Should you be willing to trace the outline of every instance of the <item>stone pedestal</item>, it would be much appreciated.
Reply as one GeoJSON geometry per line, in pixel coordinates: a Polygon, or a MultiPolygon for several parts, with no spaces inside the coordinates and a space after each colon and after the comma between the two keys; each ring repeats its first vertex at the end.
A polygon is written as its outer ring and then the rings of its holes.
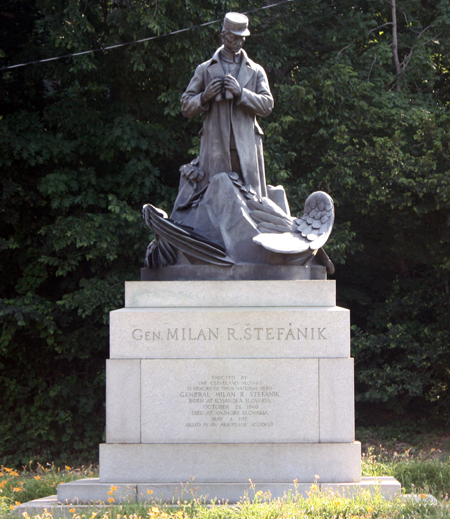
{"type": "MultiPolygon", "coordinates": [[[[335,281],[299,280],[233,281],[146,281],[126,283],[125,308],[110,313],[110,358],[107,362],[106,443],[100,446],[100,478],[58,486],[58,501],[108,500],[111,486],[116,487],[114,498],[147,499],[151,496],[169,499],[187,483],[197,488],[196,494],[235,501],[254,485],[254,490],[270,491],[277,497],[294,488],[305,493],[315,481],[326,487],[353,487],[361,483],[360,444],[354,438],[353,360],[350,356],[350,328],[349,311],[335,306],[335,281]]],[[[387,493],[396,491],[400,486],[386,483],[387,493]]]]}

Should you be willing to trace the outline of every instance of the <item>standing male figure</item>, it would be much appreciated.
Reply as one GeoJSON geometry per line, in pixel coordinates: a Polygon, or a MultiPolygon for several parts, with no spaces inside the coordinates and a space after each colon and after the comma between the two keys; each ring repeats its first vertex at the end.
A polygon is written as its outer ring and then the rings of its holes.
{"type": "Polygon", "coordinates": [[[205,113],[204,122],[201,134],[201,142],[199,158],[199,167],[205,174],[204,179],[198,179],[198,189],[206,186],[215,174],[223,172],[237,172],[244,183],[253,187],[259,196],[267,196],[262,143],[263,132],[256,120],[256,116],[268,116],[273,108],[273,100],[264,68],[249,59],[242,47],[249,33],[247,16],[237,13],[229,13],[225,16],[221,35],[223,46],[216,50],[212,58],[198,66],[195,73],[181,99],[182,111],[186,117],[191,118],[203,112],[205,113]]]}

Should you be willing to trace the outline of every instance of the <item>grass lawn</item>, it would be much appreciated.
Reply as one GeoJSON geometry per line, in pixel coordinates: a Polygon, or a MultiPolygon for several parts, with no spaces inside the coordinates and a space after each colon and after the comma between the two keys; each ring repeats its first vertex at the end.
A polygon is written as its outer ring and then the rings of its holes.
{"type": "MultiPolygon", "coordinates": [[[[112,506],[98,505],[87,508],[72,507],[68,515],[73,519],[213,519],[248,519],[252,518],[277,519],[324,519],[427,518],[450,518],[450,503],[447,498],[450,488],[450,436],[432,435],[416,438],[415,444],[395,439],[383,443],[379,440],[382,435],[363,431],[359,433],[363,444],[363,455],[362,468],[364,476],[393,476],[400,481],[406,494],[415,493],[417,500],[400,498],[390,501],[384,500],[381,496],[364,494],[352,499],[333,494],[324,494],[312,486],[309,498],[305,499],[299,495],[289,495],[282,499],[272,499],[269,494],[255,493],[249,488],[249,493],[239,504],[227,506],[218,502],[206,501],[195,494],[195,489],[187,489],[185,498],[177,499],[172,503],[122,504],[112,506]],[[433,503],[429,502],[428,495],[433,495],[438,501],[433,503]]],[[[0,471],[0,518],[18,517],[14,512],[15,507],[22,502],[55,494],[58,483],[97,475],[96,467],[81,468],[45,466],[30,461],[30,465],[19,470],[3,467],[0,471]]],[[[52,519],[51,514],[28,515],[33,519],[52,519]]]]}

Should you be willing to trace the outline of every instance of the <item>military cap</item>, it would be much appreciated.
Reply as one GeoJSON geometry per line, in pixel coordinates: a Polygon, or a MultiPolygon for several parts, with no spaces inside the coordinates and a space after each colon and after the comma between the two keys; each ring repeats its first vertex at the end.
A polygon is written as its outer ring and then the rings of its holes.
{"type": "Polygon", "coordinates": [[[248,17],[239,13],[231,12],[226,14],[224,20],[223,24],[223,28],[229,31],[234,34],[241,36],[246,36],[250,35],[250,31],[248,29],[248,17]]]}

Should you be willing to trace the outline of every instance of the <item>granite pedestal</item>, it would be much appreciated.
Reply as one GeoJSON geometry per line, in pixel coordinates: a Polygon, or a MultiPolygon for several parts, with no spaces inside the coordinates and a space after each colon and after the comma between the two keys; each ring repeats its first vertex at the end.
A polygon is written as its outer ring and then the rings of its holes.
{"type": "MultiPolygon", "coordinates": [[[[292,489],[304,494],[315,481],[324,488],[354,489],[377,484],[373,480],[361,479],[361,449],[354,437],[353,361],[350,357],[350,311],[335,306],[335,282],[322,279],[308,279],[307,269],[300,279],[274,280],[146,281],[126,283],[124,308],[110,313],[110,358],[107,362],[106,443],[100,446],[100,479],[67,483],[58,487],[58,500],[62,502],[108,500],[113,485],[115,499],[146,500],[149,496],[171,499],[184,483],[197,488],[197,494],[235,502],[253,485],[255,490],[271,491],[276,497],[292,489]]],[[[399,491],[399,484],[390,478],[378,486],[387,494],[399,491]]]]}

